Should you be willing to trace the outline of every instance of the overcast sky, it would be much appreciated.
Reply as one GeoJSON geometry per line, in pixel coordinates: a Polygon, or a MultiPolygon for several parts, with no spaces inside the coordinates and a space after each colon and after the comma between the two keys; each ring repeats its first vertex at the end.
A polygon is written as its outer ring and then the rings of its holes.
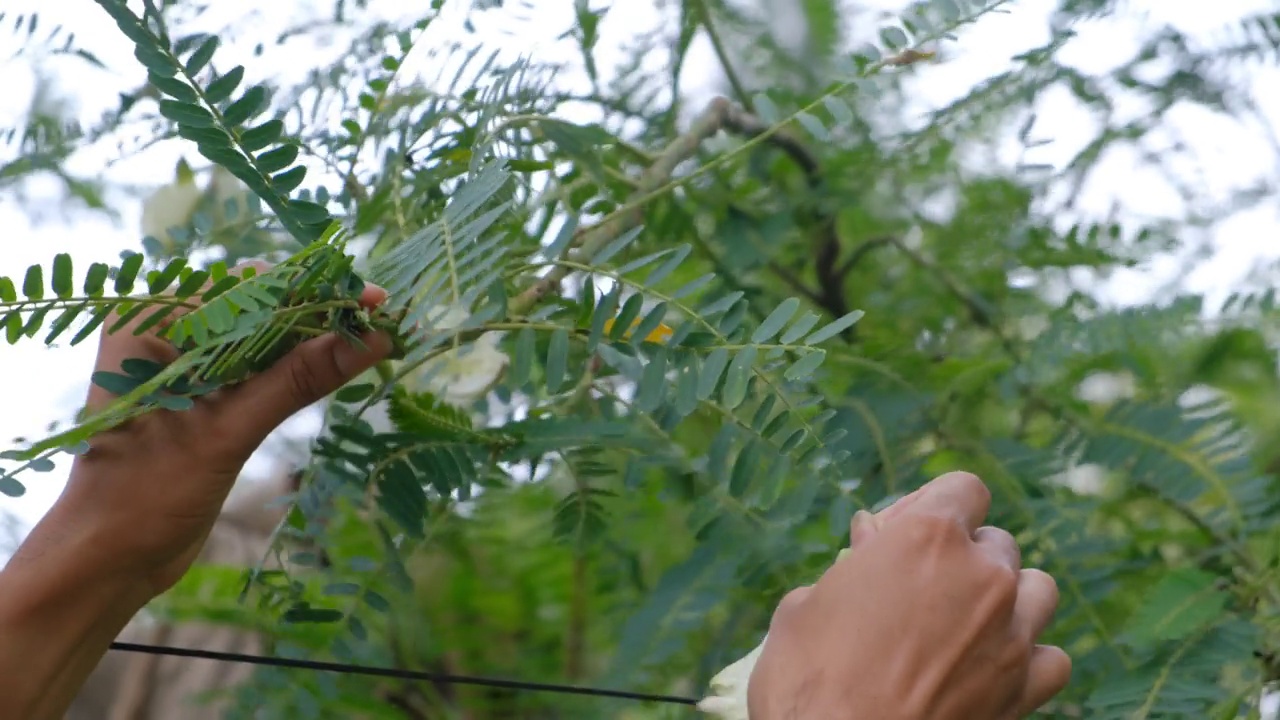
{"type": "MultiPolygon", "coordinates": [[[[90,174],[105,167],[108,178],[136,192],[111,198],[120,222],[81,211],[61,212],[56,182],[32,181],[25,199],[0,196],[0,227],[4,228],[0,275],[19,276],[30,263],[48,263],[56,252],[69,251],[82,267],[93,261],[114,262],[122,249],[139,249],[140,194],[170,181],[179,152],[200,160],[191,148],[174,142],[116,164],[110,144],[76,157],[72,169],[90,174]]],[[[86,126],[118,102],[118,93],[136,88],[144,77],[130,46],[104,12],[90,0],[4,0],[0,5],[11,17],[0,25],[0,61],[18,50],[17,39],[10,32],[13,15],[40,9],[42,30],[60,24],[77,35],[77,44],[96,53],[110,69],[102,72],[70,58],[40,59],[37,65],[53,78],[86,126]]],[[[45,349],[30,341],[15,347],[4,346],[0,390],[0,445],[17,436],[39,437],[51,421],[68,419],[85,393],[94,349],[90,341],[76,348],[45,349]]],[[[1013,2],[1010,14],[989,16],[944,47],[945,62],[923,69],[916,84],[919,107],[935,107],[963,94],[984,78],[1009,68],[1011,56],[1045,41],[1047,0],[1013,2]]],[[[1128,3],[1124,16],[1085,25],[1064,58],[1088,71],[1102,71],[1128,58],[1142,28],[1166,21],[1188,32],[1224,27],[1269,5],[1265,0],[1218,0],[1212,3],[1148,0],[1128,3]]],[[[1273,176],[1277,159],[1262,151],[1259,131],[1189,110],[1168,119],[1195,151],[1200,166],[1190,166],[1207,196],[1218,196],[1259,176],[1273,176]]],[[[247,85],[269,72],[296,81],[312,66],[327,62],[341,42],[313,48],[314,58],[304,64],[305,46],[294,42],[284,54],[269,46],[264,58],[253,58],[249,52],[257,38],[268,38],[315,3],[221,0],[212,12],[224,20],[252,11],[256,35],[239,38],[217,56],[222,67],[242,61],[248,69],[247,85]]],[[[1216,234],[1216,255],[1189,278],[1192,288],[1222,296],[1260,260],[1280,257],[1274,206],[1236,216],[1216,234]]],[[[509,53],[528,53],[539,59],[571,59],[576,55],[571,45],[553,40],[571,25],[573,0],[538,0],[536,12],[518,9],[515,0],[506,0],[513,9],[508,15],[486,14],[478,21],[477,39],[500,44],[509,53]]],[[[1179,201],[1155,176],[1139,173],[1136,158],[1120,153],[1108,162],[1109,171],[1089,185],[1080,206],[1101,214],[1116,203],[1134,215],[1174,215],[1179,201]]],[[[1061,95],[1043,106],[1036,136],[1054,141],[1031,156],[1035,162],[1060,163],[1093,136],[1089,120],[1061,95]]],[[[617,48],[629,38],[661,21],[648,0],[615,1],[602,26],[600,65],[604,71],[621,57],[617,48]]],[[[62,487],[69,461],[63,457],[52,474],[24,474],[29,494],[17,500],[0,497],[0,509],[17,514],[28,526],[44,513],[62,487]]],[[[0,67],[0,129],[16,126],[26,110],[35,77],[32,63],[19,58],[0,67]]],[[[1118,302],[1140,302],[1179,270],[1180,261],[1170,260],[1114,278],[1103,291],[1118,302]]],[[[705,99],[717,81],[709,45],[699,38],[686,68],[685,92],[705,99]]],[[[1277,87],[1278,71],[1258,65],[1240,70],[1254,88],[1277,87]]],[[[432,27],[438,38],[464,37],[457,13],[432,27]]],[[[373,0],[373,9],[383,15],[411,4],[373,0]]],[[[1280,97],[1274,93],[1268,111],[1270,119],[1280,118],[1280,97]]],[[[248,472],[263,473],[270,466],[256,461],[248,472]]],[[[575,76],[565,75],[557,80],[572,84],[575,76]]],[[[881,2],[889,9],[906,3],[881,2]]]]}

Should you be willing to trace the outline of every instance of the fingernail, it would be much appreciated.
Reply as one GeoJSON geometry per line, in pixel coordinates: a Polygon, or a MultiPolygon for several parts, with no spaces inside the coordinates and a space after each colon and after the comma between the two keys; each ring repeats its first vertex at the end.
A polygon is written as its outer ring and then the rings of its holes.
{"type": "Polygon", "coordinates": [[[367,306],[371,308],[379,307],[386,304],[389,299],[389,295],[385,289],[370,283],[366,283],[362,294],[362,302],[364,292],[373,291],[373,297],[368,300],[367,306]]]}

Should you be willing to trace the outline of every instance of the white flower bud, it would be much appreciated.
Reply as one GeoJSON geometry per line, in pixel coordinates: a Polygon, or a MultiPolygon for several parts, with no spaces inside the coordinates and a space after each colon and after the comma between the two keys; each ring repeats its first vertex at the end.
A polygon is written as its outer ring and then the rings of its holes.
{"type": "MultiPolygon", "coordinates": [[[[464,407],[486,394],[501,378],[509,362],[509,357],[498,348],[500,336],[491,332],[482,335],[469,345],[448,350],[420,366],[415,372],[404,380],[411,391],[425,389],[449,404],[464,407]]],[[[456,307],[436,307],[427,312],[427,323],[434,329],[447,329],[458,326],[469,315],[464,309],[456,307]]]]}
{"type": "Polygon", "coordinates": [[[142,235],[153,237],[166,247],[172,247],[169,230],[176,227],[183,228],[187,227],[202,197],[202,191],[190,176],[184,177],[180,176],[174,183],[159,188],[143,202],[141,222],[142,235]]]}
{"type": "MultiPolygon", "coordinates": [[[[725,668],[711,679],[709,684],[712,694],[698,703],[697,709],[705,713],[718,717],[722,720],[750,720],[748,713],[748,684],[757,661],[761,654],[768,636],[767,633],[759,644],[745,656],[725,668]]],[[[839,550],[836,559],[837,563],[849,553],[849,548],[839,550]]]]}
{"type": "Polygon", "coordinates": [[[700,701],[697,706],[698,710],[725,720],[749,720],[748,711],[748,682],[757,660],[763,649],[766,637],[748,654],[725,668],[710,680],[709,686],[713,694],[700,701]]]}

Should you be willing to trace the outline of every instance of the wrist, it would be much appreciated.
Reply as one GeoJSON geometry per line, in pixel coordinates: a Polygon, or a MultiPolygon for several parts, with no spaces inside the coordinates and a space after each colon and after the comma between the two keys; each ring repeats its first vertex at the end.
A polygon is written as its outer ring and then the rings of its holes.
{"type": "Polygon", "coordinates": [[[64,490],[19,551],[19,555],[28,550],[31,557],[53,556],[66,566],[65,571],[72,576],[67,581],[97,588],[104,599],[110,598],[113,603],[143,606],[159,593],[148,579],[156,570],[151,544],[158,524],[134,503],[122,502],[112,476],[85,472],[79,467],[84,458],[77,459],[64,490]]]}
{"type": "Polygon", "coordinates": [[[123,626],[153,597],[148,584],[126,570],[129,563],[116,555],[105,527],[98,525],[94,513],[80,504],[75,492],[64,492],[0,573],[0,716],[37,719],[59,718],[123,626]]]}

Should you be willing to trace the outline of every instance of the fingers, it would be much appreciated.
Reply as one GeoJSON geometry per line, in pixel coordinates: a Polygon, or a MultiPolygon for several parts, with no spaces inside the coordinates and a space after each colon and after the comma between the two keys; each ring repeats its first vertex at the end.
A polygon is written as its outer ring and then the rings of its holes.
{"type": "MultiPolygon", "coordinates": [[[[913,512],[951,517],[959,521],[971,536],[976,534],[990,506],[990,493],[980,479],[970,473],[956,472],[942,475],[875,514],[862,511],[856,512],[850,523],[850,549],[871,538],[889,522],[913,512]]],[[[993,557],[1015,568],[1020,564],[1018,549],[1012,538],[993,537],[989,541],[995,541],[993,557]],[[1008,552],[1011,547],[1015,555],[1014,562],[1008,562],[1008,552]]],[[[993,532],[1003,533],[993,527],[988,529],[993,532]]]]}
{"type": "Polygon", "coordinates": [[[382,288],[378,286],[366,283],[359,300],[360,304],[367,309],[372,309],[382,304],[388,297],[387,292],[382,288]]]}
{"type": "Polygon", "coordinates": [[[1037,569],[1025,569],[1020,572],[1013,620],[1015,631],[1028,641],[1033,641],[1041,635],[1048,626],[1056,610],[1059,600],[1059,592],[1055,581],[1049,574],[1037,569]]]}
{"type": "Polygon", "coordinates": [[[860,510],[854,514],[850,524],[850,549],[870,539],[883,527],[885,523],[900,515],[918,499],[925,488],[920,488],[895,502],[877,513],[860,510]]]}
{"type": "MultiPolygon", "coordinates": [[[[104,321],[99,336],[99,346],[95,367],[95,371],[121,372],[123,361],[130,358],[152,360],[167,366],[179,357],[180,351],[159,336],[163,331],[171,326],[180,318],[196,308],[187,305],[179,305],[168,311],[149,331],[136,335],[133,330],[162,309],[158,307],[145,309],[138,313],[122,326],[111,331],[120,317],[116,311],[111,312],[104,321]]],[[[115,395],[98,386],[91,383],[85,407],[92,411],[100,409],[115,399],[115,395]]],[[[252,267],[259,272],[269,270],[273,264],[260,260],[247,260],[238,264],[228,272],[234,275],[243,275],[245,269],[252,267]]],[[[214,285],[213,279],[206,279],[199,292],[203,293],[214,285]]],[[[168,296],[173,296],[175,287],[171,286],[160,294],[168,296]]]]}
{"type": "Polygon", "coordinates": [[[883,523],[887,522],[899,516],[912,506],[931,485],[930,483],[901,498],[886,508],[875,514],[878,526],[883,526],[883,523]]]}
{"type": "Polygon", "coordinates": [[[975,475],[964,472],[951,472],[936,478],[920,490],[917,498],[901,511],[901,516],[920,514],[952,518],[973,535],[983,523],[991,503],[991,494],[983,482],[975,475]]]}
{"type": "MultiPolygon", "coordinates": [[[[334,334],[317,337],[300,344],[273,365],[225,393],[218,403],[217,412],[230,428],[225,436],[236,446],[232,450],[249,454],[273,431],[294,414],[329,395],[388,356],[394,347],[391,338],[384,332],[370,332],[359,337],[361,346],[334,334]]],[[[382,288],[366,283],[358,302],[371,310],[386,300],[388,294],[382,288]]],[[[249,261],[238,266],[252,265],[261,271],[273,267],[263,261],[249,261]]]]}
{"type": "MultiPolygon", "coordinates": [[[[133,334],[134,329],[157,313],[166,310],[159,306],[142,310],[122,326],[108,334],[107,330],[113,328],[119,317],[118,312],[112,311],[105,321],[100,335],[99,370],[118,370],[120,361],[126,357],[140,357],[139,352],[153,351],[146,354],[147,359],[170,362],[177,357],[177,352],[168,352],[172,349],[169,343],[161,341],[156,337],[182,317],[196,309],[191,305],[196,302],[189,297],[185,303],[171,306],[163,317],[154,323],[152,330],[138,335],[133,334]],[[122,342],[126,347],[120,347],[122,342]]],[[[244,261],[228,271],[234,275],[242,275],[245,268],[252,266],[260,272],[268,269],[272,266],[264,261],[244,261]]],[[[210,278],[205,281],[197,293],[201,294],[214,286],[214,281],[210,278]]],[[[173,296],[177,286],[170,286],[160,293],[161,296],[173,296]]]]}
{"type": "Polygon", "coordinates": [[[873,537],[879,528],[879,518],[871,513],[864,510],[858,510],[850,521],[850,548],[854,548],[873,537]]]}
{"type": "MultiPolygon", "coordinates": [[[[153,333],[158,334],[167,329],[184,316],[196,310],[202,304],[200,299],[202,295],[216,284],[213,277],[208,277],[195,292],[183,299],[182,304],[177,304],[154,325],[153,333]]],[[[272,265],[266,261],[256,260],[246,260],[227,270],[229,275],[242,276],[247,268],[253,267],[259,274],[271,269],[272,265]]],[[[149,310],[141,313],[124,326],[132,329],[153,314],[156,310],[149,310]]],[[[176,291],[180,284],[172,284],[160,292],[160,296],[176,297],[176,291]]]]}
{"type": "MultiPolygon", "coordinates": [[[[1045,630],[1051,621],[1059,601],[1057,585],[1051,576],[1037,569],[1021,569],[1021,551],[1014,537],[1003,529],[983,525],[991,503],[991,493],[978,477],[969,473],[953,472],[939,477],[874,516],[860,511],[851,522],[851,547],[872,536],[887,523],[909,515],[932,515],[953,519],[968,531],[977,547],[994,562],[1018,571],[1018,583],[1012,621],[1017,642],[1034,642],[1045,630]]],[[[1071,675],[1071,659],[1060,647],[1036,644],[1032,652],[1027,682],[1019,702],[1019,716],[1029,715],[1045,704],[1066,687],[1071,675]]]]}
{"type": "Polygon", "coordinates": [[[1033,649],[1027,682],[1019,703],[1018,716],[1022,717],[1035,712],[1065,688],[1070,679],[1072,664],[1071,659],[1064,650],[1056,646],[1038,645],[1033,649]]]}
{"type": "MultiPolygon", "coordinates": [[[[1023,641],[1032,642],[1041,635],[1050,623],[1059,600],[1057,585],[1051,576],[1037,569],[1024,569],[1020,573],[1013,617],[1014,633],[1023,641]]],[[[1019,716],[1030,715],[1066,687],[1072,670],[1070,657],[1058,646],[1036,645],[1032,651],[1027,679],[1019,705],[1019,716]]]]}
{"type": "MultiPolygon", "coordinates": [[[[294,413],[334,391],[347,381],[375,364],[390,352],[391,342],[385,335],[371,335],[363,339],[367,347],[362,350],[334,336],[318,338],[301,346],[256,381],[231,394],[239,399],[226,398],[224,412],[240,413],[248,436],[265,435],[294,413]]],[[[95,370],[120,372],[123,360],[134,357],[148,359],[167,364],[178,358],[180,351],[153,332],[134,335],[132,329],[156,311],[148,309],[114,333],[101,332],[95,370]]],[[[230,275],[243,276],[250,267],[259,274],[272,270],[275,264],[259,259],[240,261],[228,271],[230,275]]],[[[372,309],[386,300],[387,294],[382,288],[367,284],[358,300],[363,307],[372,309]]],[[[115,397],[102,388],[91,384],[86,404],[90,411],[111,402],[115,397]]],[[[183,307],[173,311],[156,325],[155,331],[163,330],[193,308],[183,307]]],[[[108,327],[116,321],[114,314],[105,321],[108,327]]],[[[204,283],[203,291],[213,286],[212,279],[204,283]]]]}
{"type": "MultiPolygon", "coordinates": [[[[1014,537],[1004,529],[983,525],[974,534],[974,543],[988,556],[997,562],[1018,571],[1018,583],[1011,621],[1017,642],[1033,642],[1045,631],[1052,619],[1059,601],[1059,593],[1055,580],[1048,574],[1038,569],[1021,569],[1021,551],[1014,537]]],[[[1071,660],[1062,649],[1054,646],[1036,645],[1032,651],[1028,676],[1019,705],[1019,716],[1029,715],[1046,703],[1065,687],[1070,678],[1071,660]]]]}
{"type": "Polygon", "coordinates": [[[384,332],[370,332],[361,337],[363,349],[337,335],[325,335],[302,343],[269,368],[232,389],[219,404],[218,414],[234,425],[230,434],[239,446],[242,440],[250,452],[277,427],[294,414],[341,388],[344,384],[375,365],[391,352],[393,342],[384,332]]]}
{"type": "Polygon", "coordinates": [[[1005,530],[991,526],[982,526],[974,534],[974,542],[990,557],[995,561],[1016,571],[1021,569],[1021,552],[1013,536],[1005,530]]]}

